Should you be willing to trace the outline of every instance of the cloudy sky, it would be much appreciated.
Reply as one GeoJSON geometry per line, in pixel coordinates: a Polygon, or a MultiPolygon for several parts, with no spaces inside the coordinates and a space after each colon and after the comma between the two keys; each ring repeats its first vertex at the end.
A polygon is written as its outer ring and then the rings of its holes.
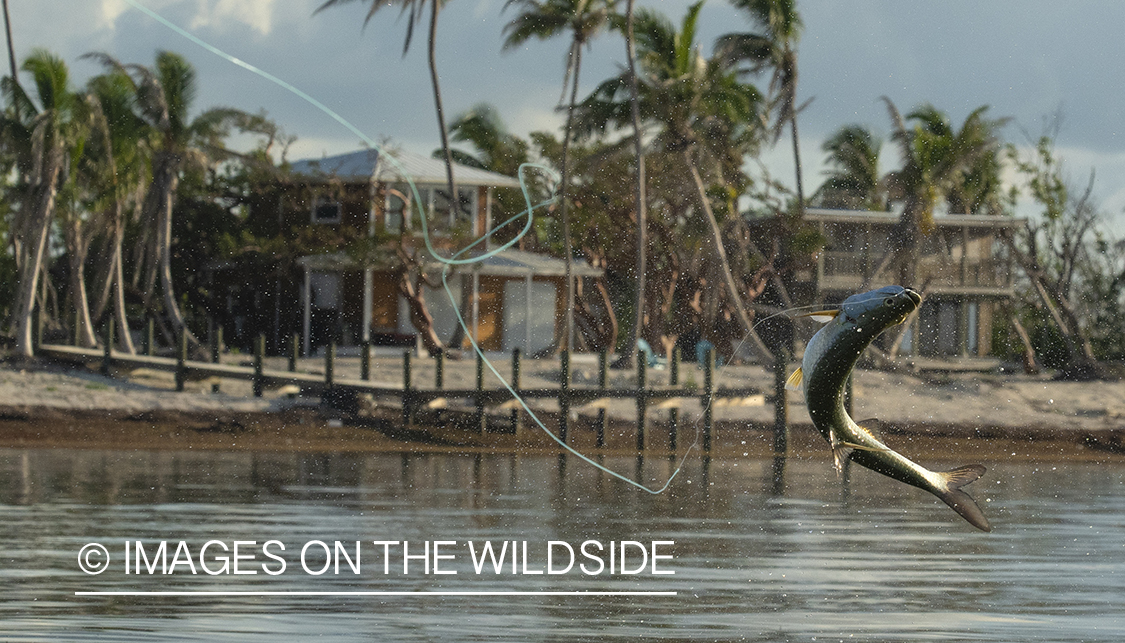
{"type": "MultiPolygon", "coordinates": [[[[896,0],[800,0],[805,30],[800,46],[800,97],[813,100],[800,119],[807,190],[822,182],[822,140],[841,125],[860,122],[884,134],[890,129],[879,97],[887,94],[903,111],[927,101],[950,114],[957,124],[977,106],[989,105],[991,116],[1013,118],[1004,131],[1008,141],[1025,142],[1023,130],[1037,136],[1046,117],[1061,111],[1064,123],[1057,143],[1076,182],[1097,169],[1097,195],[1104,209],[1119,222],[1125,205],[1125,80],[1125,45],[1118,32],[1125,21],[1125,3],[1109,0],[1080,2],[947,0],[927,3],[896,0]]],[[[146,5],[213,45],[289,81],[333,108],[371,137],[426,155],[438,145],[422,30],[406,57],[401,57],[405,28],[394,8],[383,10],[362,30],[367,0],[312,15],[322,0],[143,0],[146,5]]],[[[158,48],[183,53],[198,69],[201,87],[197,108],[226,105],[250,111],[264,110],[298,138],[289,159],[352,151],[361,145],[354,135],[297,97],[198,47],[141,13],[124,0],[10,0],[17,57],[42,46],[68,59],[77,83],[100,70],[78,56],[89,51],[105,51],[126,62],[151,63],[158,48]]],[[[514,15],[503,12],[505,0],[455,0],[440,14],[438,59],[447,111],[454,115],[482,101],[496,105],[511,130],[521,134],[562,124],[554,109],[560,95],[565,41],[535,42],[519,50],[501,52],[502,29],[514,15]]],[[[584,92],[619,69],[625,48],[616,36],[604,36],[584,57],[584,92]]],[[[709,0],[702,10],[699,41],[707,51],[720,33],[751,29],[738,13],[722,0],[709,0]]],[[[791,183],[791,156],[785,143],[764,157],[774,176],[791,183]]],[[[687,0],[639,1],[639,5],[660,9],[677,23],[689,4],[687,0]]],[[[898,162],[892,147],[886,147],[885,170],[898,162]]]]}

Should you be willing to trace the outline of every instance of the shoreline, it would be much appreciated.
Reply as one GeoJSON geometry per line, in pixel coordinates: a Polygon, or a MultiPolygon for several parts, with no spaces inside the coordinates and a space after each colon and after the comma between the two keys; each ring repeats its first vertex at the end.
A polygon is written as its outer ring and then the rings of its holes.
{"type": "MultiPolygon", "coordinates": [[[[433,453],[551,455],[565,453],[537,427],[526,428],[521,436],[488,433],[484,437],[443,427],[441,440],[425,425],[404,432],[388,415],[342,419],[337,414],[313,408],[294,408],[282,411],[197,411],[163,410],[142,411],[57,409],[48,407],[0,406],[0,449],[68,449],[134,451],[247,451],[317,453],[433,453]],[[463,434],[463,442],[449,440],[463,434]]],[[[974,427],[947,425],[890,425],[884,433],[889,446],[918,462],[1007,461],[1125,461],[1125,430],[1078,431],[1045,427],[1018,431],[1003,427],[974,427]]],[[[721,421],[717,423],[712,458],[774,458],[772,426],[721,421]]],[[[593,425],[577,422],[573,427],[571,446],[586,456],[636,456],[634,425],[625,421],[611,424],[607,448],[595,448],[593,425]]],[[[674,453],[668,449],[667,425],[653,421],[648,427],[650,448],[643,453],[644,457],[703,456],[695,426],[681,427],[680,448],[674,453]]],[[[795,423],[789,428],[789,458],[832,460],[826,443],[810,424],[795,423]]]]}
{"type": "MultiPolygon", "coordinates": [[[[133,450],[193,450],[315,452],[420,452],[556,454],[565,452],[525,415],[522,434],[489,433],[482,435],[456,428],[458,411],[437,411],[421,417],[419,426],[404,430],[398,409],[380,405],[358,415],[348,415],[270,390],[261,399],[238,394],[237,382],[222,381],[222,393],[210,393],[210,381],[190,382],[189,392],[173,392],[170,377],[137,369],[110,379],[84,368],[49,362],[0,365],[0,449],[57,448],[133,450]]],[[[975,460],[1100,460],[1125,458],[1125,384],[1116,381],[1088,384],[988,375],[936,383],[897,373],[856,371],[856,420],[882,413],[888,446],[921,463],[975,460]]],[[[713,457],[773,458],[773,406],[716,408],[713,457]]],[[[637,455],[635,413],[625,401],[623,409],[611,408],[606,448],[596,448],[593,415],[585,414],[572,421],[570,445],[585,455],[637,455]]],[[[831,460],[828,446],[808,421],[800,395],[790,395],[790,457],[831,460]]],[[[646,457],[670,457],[667,413],[652,409],[646,427],[646,457]]],[[[699,410],[681,413],[678,454],[683,457],[694,440],[698,444],[691,457],[701,457],[699,410]]],[[[557,408],[536,408],[545,426],[553,430],[559,424],[557,408]]],[[[751,382],[773,376],[754,366],[733,374],[751,382]]],[[[450,377],[471,376],[471,364],[463,364],[466,375],[451,369],[450,377]]]]}

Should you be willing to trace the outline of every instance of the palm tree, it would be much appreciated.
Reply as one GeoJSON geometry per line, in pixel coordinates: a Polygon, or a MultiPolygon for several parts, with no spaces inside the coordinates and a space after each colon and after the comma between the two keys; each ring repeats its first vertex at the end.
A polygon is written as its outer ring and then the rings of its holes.
{"type": "MultiPolygon", "coordinates": [[[[661,151],[679,156],[711,236],[722,279],[739,324],[763,359],[772,359],[772,354],[754,332],[739,288],[735,282],[707,185],[700,171],[701,166],[722,185],[725,193],[737,182],[744,180],[741,169],[743,155],[756,145],[760,134],[758,109],[762,101],[756,88],[740,81],[738,71],[720,56],[704,57],[695,42],[696,25],[703,2],[698,2],[689,8],[678,31],[662,14],[644,10],[638,12],[636,34],[641,72],[639,87],[640,111],[658,126],[659,131],[652,142],[661,151]]],[[[582,105],[582,126],[585,131],[603,130],[612,126],[621,127],[632,121],[627,75],[620,75],[602,83],[582,105]]]]}
{"type": "MultiPolygon", "coordinates": [[[[999,185],[999,177],[975,177],[972,183],[966,183],[966,177],[987,167],[982,161],[998,154],[999,144],[996,131],[1007,119],[990,120],[985,118],[986,106],[979,107],[969,115],[959,130],[954,130],[946,115],[929,104],[922,105],[903,118],[891,100],[883,96],[893,125],[892,139],[898,144],[903,162],[902,168],[886,175],[889,199],[903,203],[903,213],[890,239],[889,249],[872,276],[879,274],[894,261],[899,265],[899,283],[913,285],[918,243],[921,237],[932,232],[934,209],[942,199],[967,194],[969,188],[980,184],[999,185]],[[914,127],[908,127],[906,121],[913,121],[914,127]]],[[[998,173],[998,161],[993,167],[998,173]]]]}
{"type": "Polygon", "coordinates": [[[143,287],[146,308],[151,307],[151,298],[159,277],[165,314],[174,332],[183,332],[191,344],[198,345],[198,341],[187,327],[177,301],[171,271],[172,219],[173,207],[181,173],[188,165],[202,165],[227,153],[222,144],[233,124],[244,122],[250,117],[242,111],[227,108],[212,108],[191,119],[190,112],[197,88],[194,68],[181,55],[161,50],[152,69],[138,64],[124,65],[106,54],[90,54],[111,70],[127,74],[134,91],[136,113],[145,123],[151,148],[151,182],[142,205],[141,218],[148,231],[145,262],[146,268],[143,287]]]}
{"type": "Polygon", "coordinates": [[[519,5],[523,12],[505,27],[506,36],[504,49],[516,47],[532,38],[549,39],[569,30],[571,37],[563,83],[563,95],[570,83],[570,95],[567,105],[567,116],[563,141],[561,176],[559,191],[559,208],[564,248],[566,303],[564,330],[560,345],[563,350],[569,349],[574,327],[574,288],[572,272],[573,254],[571,244],[567,197],[569,185],[569,146],[573,136],[573,126],[581,66],[582,50],[596,34],[607,28],[616,0],[508,0],[505,6],[519,5]]]}
{"type": "Polygon", "coordinates": [[[814,198],[822,207],[882,211],[886,209],[886,197],[879,172],[879,164],[882,141],[863,125],[845,125],[823,143],[822,149],[828,153],[827,164],[830,168],[827,179],[818,190],[814,198]]]}
{"type": "Polygon", "coordinates": [[[796,8],[796,0],[731,0],[735,7],[747,13],[754,24],[762,31],[758,34],[734,33],[723,35],[716,41],[716,50],[731,63],[748,62],[753,73],[772,70],[769,88],[777,114],[773,129],[774,142],[778,141],[786,123],[791,126],[798,210],[803,213],[804,199],[797,121],[797,98],[798,71],[796,46],[804,25],[796,8]]]}
{"type": "Polygon", "coordinates": [[[98,159],[88,164],[91,182],[99,187],[92,196],[92,208],[102,215],[106,241],[95,298],[93,316],[100,319],[112,296],[113,316],[120,331],[118,335],[123,349],[130,353],[135,351],[128,329],[125,307],[125,288],[123,246],[126,225],[125,210],[131,200],[135,208],[141,204],[147,177],[146,170],[148,161],[145,142],[145,122],[133,111],[134,89],[129,75],[117,70],[93,78],[88,82],[87,91],[92,107],[94,134],[91,138],[89,155],[98,159]]]}
{"type": "Polygon", "coordinates": [[[37,48],[23,63],[22,69],[32,74],[39,106],[35,105],[12,78],[4,86],[10,98],[12,113],[4,117],[3,127],[19,149],[20,165],[27,179],[26,191],[13,225],[18,272],[18,280],[11,321],[16,341],[15,351],[18,356],[29,357],[33,356],[32,329],[35,296],[45,261],[49,233],[56,209],[56,199],[61,186],[66,180],[67,166],[81,146],[81,102],[69,87],[68,69],[63,59],[37,48]]]}
{"type": "Polygon", "coordinates": [[[421,23],[427,1],[430,5],[430,17],[428,25],[428,62],[435,107],[440,132],[441,146],[446,166],[447,184],[451,217],[456,217],[459,201],[454,176],[453,163],[443,106],[438,73],[436,63],[436,43],[437,25],[439,10],[448,0],[328,0],[315,10],[314,15],[328,8],[359,2],[369,2],[370,6],[364,20],[364,27],[382,7],[399,5],[401,13],[408,15],[407,27],[403,50],[403,57],[407,53],[411,44],[415,26],[421,23]]]}

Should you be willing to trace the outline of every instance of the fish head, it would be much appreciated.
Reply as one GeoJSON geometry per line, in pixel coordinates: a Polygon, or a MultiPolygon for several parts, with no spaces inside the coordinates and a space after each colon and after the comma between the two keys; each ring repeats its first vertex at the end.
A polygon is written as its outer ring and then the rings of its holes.
{"type": "Polygon", "coordinates": [[[901,323],[921,304],[922,298],[918,292],[901,286],[886,286],[869,292],[857,294],[847,298],[841,306],[841,312],[844,317],[858,326],[871,328],[877,334],[889,327],[901,323]]]}

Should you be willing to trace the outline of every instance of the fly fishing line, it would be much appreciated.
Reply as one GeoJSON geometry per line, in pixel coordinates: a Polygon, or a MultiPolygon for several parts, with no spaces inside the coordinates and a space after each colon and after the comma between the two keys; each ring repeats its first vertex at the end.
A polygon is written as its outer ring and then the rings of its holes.
{"type": "MultiPolygon", "coordinates": [[[[540,429],[563,449],[599,470],[632,486],[651,494],[660,494],[668,488],[681,471],[687,458],[698,445],[700,437],[699,420],[695,421],[695,438],[667,480],[660,487],[650,487],[616,472],[593,460],[567,444],[551,431],[486,356],[474,337],[462,315],[455,297],[448,283],[448,275],[453,267],[480,263],[510,248],[521,240],[531,229],[536,211],[553,205],[558,199],[553,190],[550,197],[538,203],[534,203],[526,174],[530,171],[540,171],[557,184],[558,174],[544,165],[533,163],[521,164],[518,170],[518,179],[527,209],[510,218],[448,257],[442,256],[432,245],[426,214],[422,209],[422,200],[412,176],[396,158],[349,121],[317,99],[288,82],[254,65],[236,57],[203,40],[135,0],[124,0],[130,5],[186,39],[207,51],[294,94],[337,122],[376,152],[380,161],[385,159],[408,185],[411,195],[410,209],[417,211],[425,247],[431,257],[442,264],[442,284],[460,326],[476,354],[540,429]],[[507,226],[524,217],[526,221],[519,233],[507,242],[479,254],[468,254],[507,226]]],[[[769,319],[809,307],[799,307],[779,312],[757,321],[752,329],[769,319]]],[[[714,381],[717,385],[726,367],[719,368],[714,381]]],[[[735,354],[748,339],[744,338],[735,349],[735,354]]],[[[451,195],[450,199],[456,202],[456,195],[451,195]]]]}

